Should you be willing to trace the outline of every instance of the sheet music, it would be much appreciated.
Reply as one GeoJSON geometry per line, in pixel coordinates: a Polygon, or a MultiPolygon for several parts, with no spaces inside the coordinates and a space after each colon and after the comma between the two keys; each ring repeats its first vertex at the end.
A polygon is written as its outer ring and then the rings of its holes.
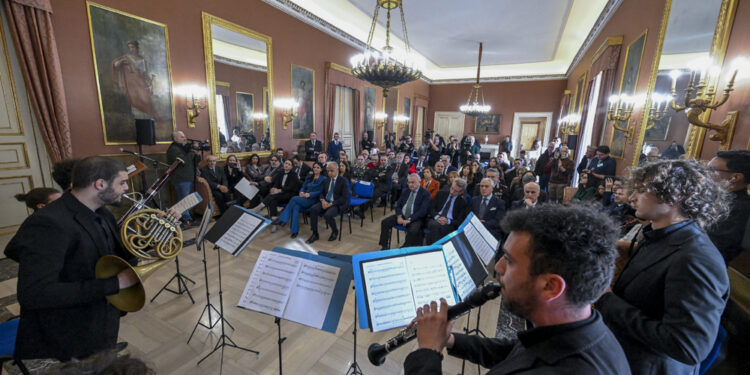
{"type": "Polygon", "coordinates": [[[196,192],[188,195],[174,205],[170,209],[174,209],[177,213],[181,214],[195,206],[202,201],[202,197],[196,192]]]}
{"type": "Polygon", "coordinates": [[[289,300],[283,315],[284,319],[321,329],[325,320],[333,294],[340,269],[337,267],[303,259],[300,270],[294,283],[294,287],[290,295],[289,300]]]}
{"type": "Polygon", "coordinates": [[[475,285],[466,267],[459,256],[452,242],[448,240],[443,246],[443,251],[448,265],[449,273],[452,270],[451,276],[454,282],[458,295],[463,299],[467,297],[475,288],[475,285]]]}
{"type": "Polygon", "coordinates": [[[262,219],[252,215],[243,213],[233,225],[222,236],[215,244],[217,246],[232,253],[244,247],[244,241],[252,234],[255,229],[263,223],[262,219]]]}
{"type": "Polygon", "coordinates": [[[367,296],[373,332],[381,331],[408,324],[416,314],[409,277],[404,257],[395,257],[381,260],[362,263],[363,276],[367,289],[367,296]]]}
{"type": "Polygon", "coordinates": [[[442,252],[426,252],[405,257],[407,270],[411,279],[411,283],[414,299],[414,307],[412,311],[411,318],[416,317],[416,308],[432,301],[439,301],[440,298],[445,298],[449,305],[455,304],[455,300],[446,265],[446,261],[442,252]]]}
{"type": "Polygon", "coordinates": [[[136,171],[137,169],[136,165],[132,164],[128,166],[127,165],[126,170],[127,174],[129,175],[136,171]]]}
{"type": "Polygon", "coordinates": [[[493,235],[489,233],[482,223],[475,216],[471,218],[470,225],[467,225],[464,229],[464,233],[474,251],[479,257],[485,265],[490,264],[495,254],[498,244],[498,242],[493,235]]]}
{"type": "Polygon", "coordinates": [[[242,194],[248,198],[246,199],[252,200],[259,190],[256,186],[252,185],[247,178],[244,178],[238,182],[234,187],[237,190],[242,194]]]}
{"type": "Polygon", "coordinates": [[[302,263],[302,259],[283,254],[262,250],[237,306],[275,316],[281,317],[290,295],[298,272],[302,263]]]}

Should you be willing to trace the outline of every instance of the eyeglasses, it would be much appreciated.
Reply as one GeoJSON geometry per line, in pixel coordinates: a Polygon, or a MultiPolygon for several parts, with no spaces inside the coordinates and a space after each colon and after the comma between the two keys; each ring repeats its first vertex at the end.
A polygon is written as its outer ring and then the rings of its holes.
{"type": "Polygon", "coordinates": [[[735,173],[734,171],[722,169],[712,168],[714,167],[709,167],[708,169],[709,171],[714,173],[721,172],[731,173],[735,173]]]}

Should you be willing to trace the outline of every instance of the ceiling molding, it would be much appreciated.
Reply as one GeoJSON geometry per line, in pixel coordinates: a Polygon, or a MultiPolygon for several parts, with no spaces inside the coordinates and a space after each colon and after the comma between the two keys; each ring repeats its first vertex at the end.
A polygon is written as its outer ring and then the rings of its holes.
{"type": "Polygon", "coordinates": [[[605,51],[609,46],[621,45],[624,37],[621,35],[619,36],[611,36],[607,38],[597,50],[593,56],[591,60],[593,64],[605,51]]]}
{"type": "MultiPolygon", "coordinates": [[[[555,80],[564,80],[568,79],[568,75],[560,74],[551,74],[549,75],[533,75],[515,76],[493,77],[483,77],[481,80],[481,84],[497,82],[507,82],[530,81],[555,80]]],[[[476,83],[476,78],[471,79],[467,78],[467,79],[434,80],[429,81],[430,84],[466,84],[470,83],[472,84],[476,83]]]]}
{"type": "Polygon", "coordinates": [[[614,14],[624,0],[609,0],[596,22],[590,31],[583,44],[582,44],[573,60],[570,64],[565,74],[566,78],[568,78],[572,72],[574,68],[578,66],[585,54],[599,35],[605,26],[614,14]]]}

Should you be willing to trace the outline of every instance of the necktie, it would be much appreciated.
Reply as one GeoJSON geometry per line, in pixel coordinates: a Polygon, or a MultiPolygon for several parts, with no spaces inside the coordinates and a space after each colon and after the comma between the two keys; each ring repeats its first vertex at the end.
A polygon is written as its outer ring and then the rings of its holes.
{"type": "Polygon", "coordinates": [[[480,219],[484,219],[486,213],[488,202],[488,198],[483,198],[481,204],[480,203],[479,215],[480,219]]]}
{"type": "Polygon", "coordinates": [[[446,217],[449,210],[452,205],[455,198],[455,196],[450,196],[449,198],[444,205],[442,210],[440,211],[439,216],[446,217]]]}
{"type": "Polygon", "coordinates": [[[415,199],[415,192],[411,191],[410,194],[405,206],[403,210],[404,218],[408,219],[411,216],[413,208],[413,204],[415,199]]]}
{"type": "Polygon", "coordinates": [[[331,181],[329,185],[329,190],[326,197],[326,199],[330,204],[333,200],[333,195],[335,180],[333,179],[331,179],[331,181]]]}

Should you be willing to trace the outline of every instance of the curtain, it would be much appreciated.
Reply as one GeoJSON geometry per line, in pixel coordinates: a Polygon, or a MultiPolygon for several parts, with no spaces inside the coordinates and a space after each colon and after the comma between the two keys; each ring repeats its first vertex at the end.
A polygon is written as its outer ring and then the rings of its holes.
{"type": "MultiPolygon", "coordinates": [[[[616,73],[622,47],[621,45],[613,45],[608,47],[602,55],[595,61],[591,64],[590,77],[595,77],[601,72],[602,74],[600,86],[600,94],[593,104],[595,104],[594,110],[596,111],[592,138],[592,142],[600,142],[602,136],[604,135],[607,124],[606,115],[608,99],[613,92],[615,83],[616,73]]],[[[591,86],[593,79],[589,81],[589,89],[591,86]]]]}
{"type": "Polygon", "coordinates": [[[326,143],[332,139],[334,122],[335,106],[335,98],[336,86],[342,86],[352,89],[355,102],[353,109],[354,127],[354,142],[358,144],[361,138],[361,130],[363,126],[363,122],[361,110],[361,92],[364,86],[362,81],[351,75],[329,67],[325,70],[325,109],[326,107],[324,134],[325,138],[324,143],[326,143]]]}
{"type": "Polygon", "coordinates": [[[73,157],[69,122],[61,68],[51,19],[52,9],[51,0],[5,0],[5,7],[11,32],[33,110],[48,153],[54,163],[73,157]]]}
{"type": "Polygon", "coordinates": [[[335,88],[334,100],[335,106],[333,114],[333,132],[338,132],[340,135],[348,155],[349,160],[354,160],[354,155],[351,155],[348,151],[356,152],[356,145],[354,142],[354,89],[336,85],[335,88]],[[348,142],[351,146],[351,148],[345,146],[348,142]]]}

